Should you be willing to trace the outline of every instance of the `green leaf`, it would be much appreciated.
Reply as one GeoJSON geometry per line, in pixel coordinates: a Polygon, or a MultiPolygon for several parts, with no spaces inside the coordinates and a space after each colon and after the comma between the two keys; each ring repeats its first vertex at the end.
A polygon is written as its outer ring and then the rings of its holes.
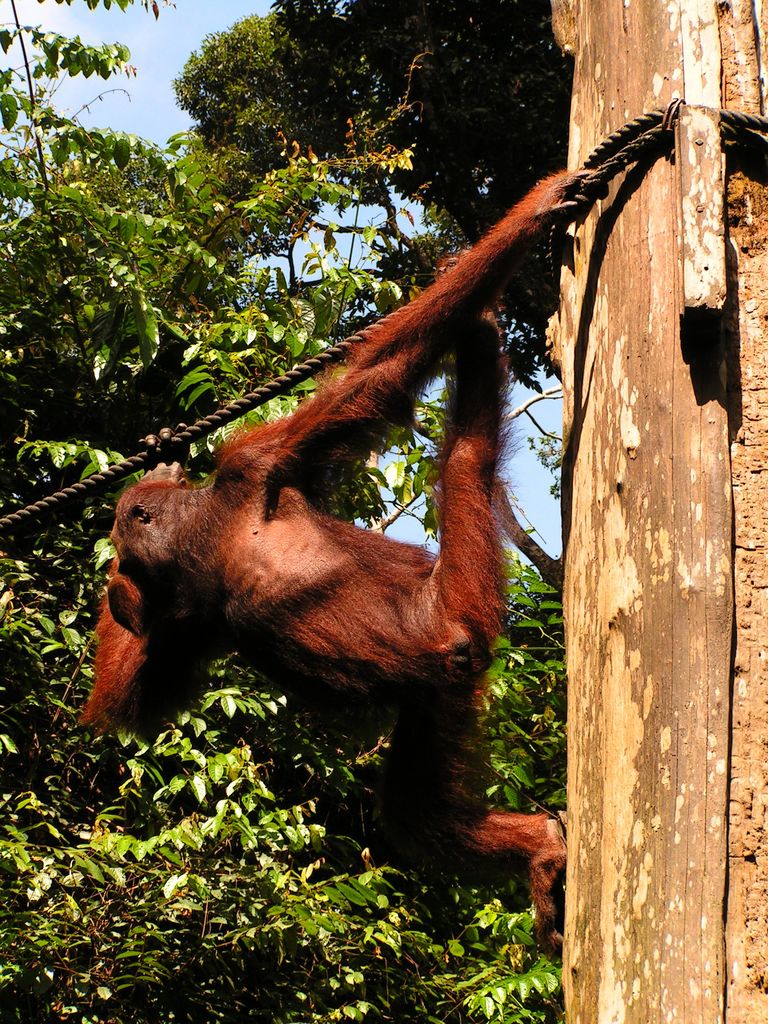
{"type": "Polygon", "coordinates": [[[237,710],[237,706],[235,701],[231,695],[227,694],[223,694],[220,701],[220,704],[224,712],[228,718],[232,718],[237,710]]]}
{"type": "Polygon", "coordinates": [[[131,215],[127,215],[119,219],[118,230],[121,240],[127,243],[131,241],[136,234],[137,226],[137,219],[131,215]]]}
{"type": "Polygon", "coordinates": [[[207,793],[205,782],[199,775],[194,775],[190,780],[190,786],[194,791],[200,804],[205,801],[207,793]]]}
{"type": "Polygon", "coordinates": [[[125,168],[130,160],[131,148],[127,139],[123,138],[118,138],[115,143],[113,153],[113,158],[116,165],[121,170],[125,168]]]}
{"type": "Polygon", "coordinates": [[[141,288],[136,284],[131,291],[131,303],[138,336],[140,353],[143,366],[147,368],[152,364],[159,348],[159,332],[157,319],[153,308],[149,305],[141,288]]]}
{"type": "Polygon", "coordinates": [[[0,114],[4,128],[8,130],[12,129],[17,121],[18,113],[18,104],[15,96],[9,93],[3,93],[0,97],[0,114]]]}
{"type": "Polygon", "coordinates": [[[185,873],[171,875],[164,884],[162,891],[166,899],[170,899],[177,890],[185,886],[189,875],[185,873]]]}
{"type": "Polygon", "coordinates": [[[336,882],[336,888],[354,904],[361,906],[367,906],[368,900],[365,895],[360,892],[350,884],[340,881],[336,882]]]}
{"type": "Polygon", "coordinates": [[[18,753],[18,749],[12,738],[6,734],[0,734],[0,744],[10,753],[18,753]]]}

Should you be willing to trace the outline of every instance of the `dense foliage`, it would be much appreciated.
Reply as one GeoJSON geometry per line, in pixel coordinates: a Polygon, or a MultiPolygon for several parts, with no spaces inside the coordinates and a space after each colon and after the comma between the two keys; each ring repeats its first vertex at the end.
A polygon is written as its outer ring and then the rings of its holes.
{"type": "MultiPolygon", "coordinates": [[[[279,136],[298,140],[325,159],[345,152],[350,121],[376,130],[380,141],[413,151],[412,166],[366,182],[364,197],[372,202],[387,202],[387,187],[427,202],[445,245],[473,241],[543,174],[560,168],[564,162],[569,104],[568,67],[550,34],[550,0],[426,0],[416,5],[409,0],[278,0],[270,17],[247,17],[227,31],[210,36],[190,58],[176,86],[179,104],[193,116],[206,143],[228,157],[228,185],[237,192],[253,173],[263,174],[279,157],[279,136]]],[[[512,283],[507,301],[514,344],[509,351],[518,378],[529,382],[546,361],[543,342],[546,319],[553,306],[554,292],[545,262],[533,260],[533,273],[512,283]]],[[[409,252],[411,269],[429,273],[434,264],[417,250],[409,252]]]]}
{"type": "MultiPolygon", "coordinates": [[[[196,1022],[456,1021],[555,1021],[559,970],[535,950],[524,879],[480,880],[413,868],[398,860],[378,828],[374,797],[376,769],[385,751],[389,722],[325,720],[269,686],[235,659],[216,665],[201,703],[149,745],[90,736],[77,723],[92,673],[91,629],[104,577],[112,495],[47,516],[35,530],[1,542],[0,646],[0,1020],[140,1024],[163,1020],[196,1022]]],[[[108,76],[123,69],[129,53],[118,44],[93,47],[40,30],[25,30],[26,68],[12,26],[0,32],[0,45],[21,71],[0,73],[0,110],[5,130],[0,165],[0,502],[4,511],[43,495],[130,451],[147,430],[206,412],[401,300],[403,287],[387,279],[376,256],[408,245],[387,207],[362,209],[361,184],[408,174],[412,154],[365,127],[348,132],[344,151],[324,159],[292,146],[252,181],[247,197],[232,194],[226,155],[181,136],[162,149],[113,131],[87,129],[56,112],[46,82],[57,73],[108,76]]],[[[563,703],[558,603],[532,571],[514,565],[509,627],[493,667],[488,731],[489,797],[513,807],[563,806],[563,703]]],[[[433,446],[411,431],[401,431],[383,463],[362,468],[342,495],[343,511],[370,525],[421,515],[429,535],[433,446]]],[[[438,394],[419,410],[427,436],[439,437],[438,394]]],[[[191,453],[193,473],[208,470],[214,437],[191,453]]],[[[302,396],[260,409],[258,416],[278,416],[302,396]]]]}

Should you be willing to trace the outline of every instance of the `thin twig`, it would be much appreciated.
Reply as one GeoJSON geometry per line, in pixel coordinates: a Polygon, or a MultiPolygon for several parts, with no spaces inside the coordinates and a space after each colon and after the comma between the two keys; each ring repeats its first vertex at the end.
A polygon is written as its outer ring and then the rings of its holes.
{"type": "Polygon", "coordinates": [[[559,435],[545,430],[537,420],[533,416],[527,408],[524,413],[530,420],[539,432],[545,437],[554,440],[560,440],[559,435]]]}
{"type": "Polygon", "coordinates": [[[99,93],[90,100],[82,104],[80,108],[72,114],[72,120],[77,119],[80,113],[86,110],[90,111],[90,107],[98,101],[102,101],[107,95],[118,93],[123,93],[131,102],[131,95],[129,91],[122,87],[116,87],[111,89],[105,90],[99,93]]]}
{"type": "Polygon", "coordinates": [[[411,252],[415,257],[420,269],[427,274],[431,274],[434,268],[424,251],[423,246],[417,241],[401,230],[397,222],[397,211],[390,195],[383,183],[378,182],[379,194],[379,201],[386,214],[386,223],[394,239],[404,248],[411,252]]]}
{"type": "Polygon", "coordinates": [[[36,105],[32,77],[23,34],[16,6],[16,0],[11,0],[11,4],[24,64],[30,101],[30,121],[35,140],[43,185],[46,190],[49,186],[42,145],[37,129],[36,116],[36,105]]]}
{"type": "Polygon", "coordinates": [[[388,515],[378,520],[370,526],[370,531],[384,533],[401,515],[407,512],[420,496],[414,494],[407,502],[397,504],[393,511],[388,515]]]}

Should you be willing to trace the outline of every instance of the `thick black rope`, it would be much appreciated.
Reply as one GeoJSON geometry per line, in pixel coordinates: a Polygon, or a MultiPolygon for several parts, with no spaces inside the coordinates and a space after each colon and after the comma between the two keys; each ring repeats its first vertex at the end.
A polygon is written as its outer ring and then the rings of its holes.
{"type": "Polygon", "coordinates": [[[265,403],[275,397],[289,392],[298,384],[316,375],[325,367],[346,357],[351,346],[364,339],[362,334],[356,334],[340,341],[317,355],[295,366],[282,375],[277,377],[190,426],[180,425],[170,439],[171,443],[186,447],[192,442],[211,433],[215,430],[265,403]]]}
{"type": "Polygon", "coordinates": [[[298,384],[314,376],[325,367],[344,358],[352,345],[361,339],[361,335],[353,335],[289,370],[239,399],[188,426],[181,424],[174,430],[163,428],[158,435],[148,435],[142,442],[144,449],[125,460],[0,519],[0,534],[12,532],[53,508],[83,497],[89,493],[120,481],[147,466],[161,462],[181,461],[191,443],[274,398],[289,392],[298,384]]]}
{"type": "Polygon", "coordinates": [[[641,115],[626,123],[599,143],[586,158],[583,165],[584,169],[589,170],[600,166],[630,143],[646,132],[661,125],[664,117],[664,110],[655,110],[641,115]]]}
{"type": "Polygon", "coordinates": [[[723,109],[719,111],[721,121],[735,128],[751,129],[760,133],[768,132],[768,117],[748,114],[736,111],[728,110],[723,109]]]}
{"type": "MultiPolygon", "coordinates": [[[[597,168],[584,179],[584,186],[574,200],[578,202],[582,195],[587,199],[591,197],[593,190],[603,186],[618,173],[659,144],[667,145],[671,140],[674,124],[682,104],[678,100],[665,111],[660,110],[645,114],[626,124],[600,143],[585,160],[584,166],[585,170],[597,168]]],[[[753,115],[723,109],[718,111],[721,124],[721,134],[729,138],[734,138],[734,130],[738,133],[744,132],[745,141],[752,132],[768,133],[768,117],[753,115]]]]}
{"type": "MultiPolygon", "coordinates": [[[[181,461],[190,444],[275,397],[287,393],[296,385],[313,376],[326,366],[344,358],[352,345],[364,338],[356,333],[228,405],[188,426],[180,423],[175,431],[165,427],[156,435],[148,435],[143,441],[143,450],[121,462],[0,519],[0,534],[12,532],[51,509],[126,478],[146,466],[161,462],[181,461]]],[[[610,181],[628,166],[657,149],[662,150],[671,145],[674,123],[682,102],[676,101],[666,109],[646,113],[626,123],[605,139],[590,153],[583,165],[586,172],[567,204],[570,221],[589,210],[596,200],[606,196],[610,181]]],[[[719,110],[723,142],[767,146],[761,135],[768,133],[768,118],[727,110],[719,110]]],[[[557,242],[564,229],[562,222],[554,228],[550,240],[550,253],[557,251],[557,242]]]]}
{"type": "Polygon", "coordinates": [[[584,172],[577,189],[567,200],[572,214],[568,222],[561,220],[554,225],[550,233],[548,252],[550,264],[555,274],[559,271],[560,262],[558,256],[568,223],[587,212],[597,200],[607,197],[609,182],[632,163],[657,148],[661,149],[671,142],[673,118],[667,118],[664,111],[658,110],[641,115],[626,123],[605,139],[589,154],[583,165],[584,172]]]}
{"type": "MultiPolygon", "coordinates": [[[[674,126],[683,103],[677,99],[665,110],[659,110],[643,114],[622,126],[596,146],[586,159],[583,166],[585,172],[575,192],[569,197],[568,204],[572,220],[587,212],[596,200],[607,197],[609,182],[628,166],[653,153],[671,148],[674,137],[674,126]]],[[[721,139],[724,143],[746,145],[765,148],[766,142],[761,135],[768,132],[768,117],[719,109],[721,139]]],[[[567,223],[561,221],[551,229],[549,244],[549,258],[555,274],[559,269],[559,259],[555,256],[560,250],[567,223]]]]}

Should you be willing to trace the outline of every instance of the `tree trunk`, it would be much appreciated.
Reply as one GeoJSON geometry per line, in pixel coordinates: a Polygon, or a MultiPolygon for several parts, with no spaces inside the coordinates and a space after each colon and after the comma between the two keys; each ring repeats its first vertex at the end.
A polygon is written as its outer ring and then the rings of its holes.
{"type": "Polygon", "coordinates": [[[576,55],[569,164],[577,167],[598,142],[628,119],[685,96],[674,155],[643,162],[619,179],[574,234],[571,263],[561,276],[563,302],[550,334],[564,381],[566,456],[563,476],[566,616],[569,684],[569,855],[564,976],[568,1024],[768,1022],[768,840],[763,821],[768,805],[768,618],[768,456],[768,194],[765,158],[721,156],[716,121],[704,107],[764,113],[759,72],[768,65],[763,7],[753,0],[564,0],[553,5],[560,43],[576,55]]]}

